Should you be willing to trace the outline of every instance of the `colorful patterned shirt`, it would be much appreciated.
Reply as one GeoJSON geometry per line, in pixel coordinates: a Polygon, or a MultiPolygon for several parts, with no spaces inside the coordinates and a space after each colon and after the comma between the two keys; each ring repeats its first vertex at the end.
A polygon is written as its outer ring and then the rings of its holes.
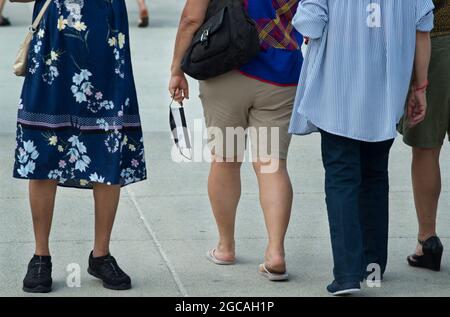
{"type": "Polygon", "coordinates": [[[241,73],[265,82],[280,86],[297,86],[303,60],[301,49],[303,38],[294,28],[292,24],[292,20],[296,12],[300,0],[244,0],[249,16],[256,22],[259,33],[261,45],[261,52],[255,59],[241,68],[241,73]]]}
{"type": "Polygon", "coordinates": [[[450,0],[433,0],[435,7],[435,27],[431,34],[432,37],[450,35],[450,0]]]}

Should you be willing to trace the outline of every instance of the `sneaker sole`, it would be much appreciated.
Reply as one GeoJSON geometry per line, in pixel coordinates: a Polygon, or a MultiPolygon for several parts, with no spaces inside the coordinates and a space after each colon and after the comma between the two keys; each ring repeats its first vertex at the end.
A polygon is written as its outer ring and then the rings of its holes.
{"type": "Polygon", "coordinates": [[[50,287],[40,285],[34,288],[29,288],[24,286],[22,289],[24,292],[29,293],[47,293],[51,292],[52,289],[50,285],[50,287]]]}
{"type": "Polygon", "coordinates": [[[94,277],[101,280],[104,288],[112,290],[127,290],[131,289],[131,284],[126,283],[128,284],[113,285],[106,283],[99,275],[94,272],[89,268],[87,269],[88,273],[94,277]]]}
{"type": "Polygon", "coordinates": [[[356,289],[348,289],[339,291],[332,293],[330,293],[331,295],[336,296],[349,295],[353,294],[358,293],[362,290],[360,289],[354,288],[356,289]]]}

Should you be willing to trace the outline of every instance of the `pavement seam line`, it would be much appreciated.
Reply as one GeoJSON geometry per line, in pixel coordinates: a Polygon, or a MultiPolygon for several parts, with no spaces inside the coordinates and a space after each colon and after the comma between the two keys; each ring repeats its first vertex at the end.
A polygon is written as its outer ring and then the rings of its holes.
{"type": "Polygon", "coordinates": [[[144,225],[147,231],[150,235],[158,251],[169,271],[179,291],[183,297],[188,297],[188,294],[179,276],[170,260],[164,250],[161,244],[157,238],[156,234],[145,217],[143,212],[139,204],[136,199],[133,191],[128,187],[126,189],[133,204],[140,217],[140,218],[144,225]]]}

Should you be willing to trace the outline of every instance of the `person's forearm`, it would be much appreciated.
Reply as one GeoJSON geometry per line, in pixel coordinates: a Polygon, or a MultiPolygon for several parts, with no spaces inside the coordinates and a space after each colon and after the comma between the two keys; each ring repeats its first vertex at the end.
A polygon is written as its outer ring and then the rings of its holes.
{"type": "Polygon", "coordinates": [[[416,46],[415,63],[415,68],[414,79],[415,85],[421,87],[427,84],[428,80],[428,74],[429,66],[431,55],[431,44],[430,33],[422,32],[417,32],[416,39],[417,37],[416,46]]]}
{"type": "Polygon", "coordinates": [[[203,20],[195,18],[190,17],[185,13],[183,13],[178,30],[176,38],[174,53],[171,69],[172,74],[177,74],[182,72],[181,67],[182,60],[184,56],[191,44],[193,37],[202,24],[203,20]]]}

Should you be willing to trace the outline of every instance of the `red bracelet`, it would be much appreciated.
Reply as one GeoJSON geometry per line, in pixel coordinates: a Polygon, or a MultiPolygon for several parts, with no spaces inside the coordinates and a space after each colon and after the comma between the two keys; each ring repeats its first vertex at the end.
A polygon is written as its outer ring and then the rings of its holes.
{"type": "Polygon", "coordinates": [[[427,80],[426,84],[424,86],[420,87],[416,88],[418,87],[414,87],[414,91],[422,91],[427,90],[427,89],[429,85],[429,81],[427,80]]]}

